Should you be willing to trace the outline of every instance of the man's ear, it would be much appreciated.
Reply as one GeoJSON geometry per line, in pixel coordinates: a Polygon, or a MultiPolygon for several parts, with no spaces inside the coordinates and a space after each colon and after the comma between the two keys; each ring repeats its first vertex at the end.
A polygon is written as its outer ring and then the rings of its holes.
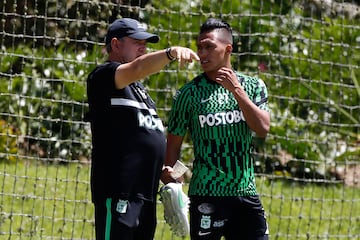
{"type": "Polygon", "coordinates": [[[232,45],[230,44],[229,43],[226,47],[226,52],[227,54],[231,54],[233,49],[232,45]]]}
{"type": "Polygon", "coordinates": [[[112,38],[111,43],[111,45],[112,49],[116,49],[120,47],[121,41],[120,41],[116,38],[112,38]]]}

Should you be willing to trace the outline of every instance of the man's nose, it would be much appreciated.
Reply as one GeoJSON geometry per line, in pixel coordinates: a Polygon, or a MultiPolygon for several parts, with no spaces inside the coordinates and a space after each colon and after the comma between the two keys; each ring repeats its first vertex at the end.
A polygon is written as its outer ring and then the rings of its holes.
{"type": "Polygon", "coordinates": [[[147,48],[146,43],[142,44],[140,44],[139,49],[139,51],[144,52],[146,52],[147,48]]]}
{"type": "Polygon", "coordinates": [[[198,50],[197,53],[199,57],[200,58],[201,58],[207,55],[207,52],[204,50],[198,50]]]}

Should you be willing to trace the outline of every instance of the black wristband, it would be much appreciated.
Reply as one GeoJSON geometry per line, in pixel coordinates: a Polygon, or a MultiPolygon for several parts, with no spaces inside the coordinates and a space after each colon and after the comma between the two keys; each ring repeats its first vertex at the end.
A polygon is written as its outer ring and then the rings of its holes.
{"type": "Polygon", "coordinates": [[[173,57],[171,54],[171,48],[170,47],[166,49],[166,54],[169,60],[171,61],[175,61],[176,59],[176,57],[173,57]]]}

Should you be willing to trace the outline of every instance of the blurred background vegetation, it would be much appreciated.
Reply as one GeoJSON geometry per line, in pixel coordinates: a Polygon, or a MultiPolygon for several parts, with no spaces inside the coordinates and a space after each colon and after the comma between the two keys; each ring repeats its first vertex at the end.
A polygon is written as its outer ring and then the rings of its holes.
{"type": "MultiPolygon", "coordinates": [[[[93,207],[91,203],[89,177],[91,158],[91,133],[86,117],[88,110],[86,91],[86,79],[89,72],[98,64],[106,60],[103,41],[109,24],[117,18],[133,17],[146,24],[148,29],[161,37],[160,44],[148,44],[149,52],[175,45],[186,46],[196,50],[195,41],[201,24],[209,17],[217,17],[228,21],[234,29],[234,51],[232,60],[234,69],[263,79],[268,87],[271,112],[271,129],[266,140],[255,138],[254,143],[257,187],[267,214],[271,239],[359,239],[360,161],[360,0],[200,0],[184,1],[162,0],[107,0],[103,1],[77,0],[2,0],[0,4],[0,159],[0,236],[7,239],[94,239],[93,207]]],[[[143,81],[157,104],[159,114],[166,125],[172,99],[177,89],[201,72],[200,66],[194,62],[181,70],[177,64],[170,64],[165,69],[143,81]]],[[[156,239],[176,239],[163,219],[162,206],[159,202],[156,239]]],[[[182,158],[190,167],[193,159],[191,141],[188,136],[182,152],[182,158]]]]}
{"type": "MultiPolygon", "coordinates": [[[[268,86],[272,120],[270,133],[266,140],[258,139],[254,140],[256,169],[257,173],[272,177],[286,178],[301,181],[341,182],[346,181],[346,172],[355,174],[359,170],[360,142],[360,88],[358,79],[360,75],[360,18],[359,1],[273,0],[269,1],[253,0],[231,1],[227,0],[183,1],[162,0],[144,1],[22,1],[9,0],[0,2],[1,17],[0,30],[0,161],[9,162],[23,161],[29,163],[40,160],[45,163],[90,162],[91,134],[85,118],[87,112],[86,77],[96,64],[106,60],[103,42],[108,24],[118,17],[133,17],[147,24],[148,30],[160,34],[161,40],[159,44],[149,44],[149,52],[175,45],[186,46],[196,50],[195,42],[199,27],[208,17],[217,17],[228,21],[234,29],[234,44],[233,63],[234,69],[262,78],[268,86]]],[[[190,64],[186,69],[179,69],[176,64],[171,64],[164,70],[144,80],[165,124],[173,95],[178,88],[202,71],[198,65],[190,64]]],[[[191,139],[187,138],[182,157],[191,167],[192,150],[189,144],[191,139]]],[[[360,185],[358,181],[352,180],[349,184],[360,185]]]]}

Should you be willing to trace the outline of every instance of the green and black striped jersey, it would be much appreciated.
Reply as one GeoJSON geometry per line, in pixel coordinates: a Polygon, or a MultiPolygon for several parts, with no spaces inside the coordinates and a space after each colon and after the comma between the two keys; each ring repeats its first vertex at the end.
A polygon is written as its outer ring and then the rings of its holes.
{"type": "MultiPolygon", "coordinates": [[[[206,196],[240,196],[257,195],[254,174],[254,168],[251,156],[253,131],[248,126],[233,94],[217,83],[207,78],[205,74],[201,74],[185,85],[176,93],[169,118],[168,131],[175,135],[184,136],[187,130],[189,130],[194,146],[194,152],[193,175],[191,179],[189,190],[189,195],[206,196]]],[[[260,78],[252,77],[240,73],[236,73],[241,84],[244,88],[249,98],[261,109],[268,111],[268,96],[267,89],[264,83],[260,78]]]]}

